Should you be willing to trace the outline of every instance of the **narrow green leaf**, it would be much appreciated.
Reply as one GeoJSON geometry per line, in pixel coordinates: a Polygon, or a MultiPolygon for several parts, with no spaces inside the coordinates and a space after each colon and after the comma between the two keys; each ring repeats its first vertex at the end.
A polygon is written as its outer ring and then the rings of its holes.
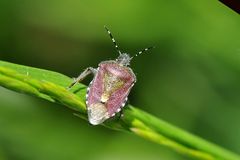
{"type": "MultiPolygon", "coordinates": [[[[166,122],[132,106],[128,105],[124,111],[124,115],[121,119],[109,120],[102,126],[112,129],[130,132],[146,139],[167,147],[187,156],[197,158],[195,159],[210,160],[239,160],[240,156],[225,149],[187,132],[166,122]]],[[[19,92],[35,96],[55,103],[59,103],[76,111],[77,116],[86,120],[87,118],[85,100],[86,86],[82,84],[78,84],[70,90],[65,89],[72,81],[72,79],[62,74],[56,72],[25,66],[0,61],[0,85],[6,88],[19,92]]]]}

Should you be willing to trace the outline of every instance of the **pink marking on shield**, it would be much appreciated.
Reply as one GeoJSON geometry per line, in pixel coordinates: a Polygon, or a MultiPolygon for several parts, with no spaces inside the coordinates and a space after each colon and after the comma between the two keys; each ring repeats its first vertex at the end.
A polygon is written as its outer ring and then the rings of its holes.
{"type": "Polygon", "coordinates": [[[130,68],[123,66],[121,66],[117,63],[113,61],[106,61],[99,64],[99,69],[93,81],[88,94],[88,107],[92,104],[99,103],[101,102],[101,97],[104,91],[104,75],[107,73],[111,73],[111,74],[121,78],[124,82],[123,86],[122,86],[113,92],[112,93],[109,98],[105,105],[106,105],[107,110],[109,115],[110,116],[117,112],[117,111],[120,107],[121,109],[122,103],[124,103],[133,85],[131,85],[135,82],[136,78],[134,74],[130,68]]]}

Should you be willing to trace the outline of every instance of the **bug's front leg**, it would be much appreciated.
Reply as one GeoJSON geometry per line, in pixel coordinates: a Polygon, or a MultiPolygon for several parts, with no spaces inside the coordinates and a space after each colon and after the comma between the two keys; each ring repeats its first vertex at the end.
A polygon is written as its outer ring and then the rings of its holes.
{"type": "Polygon", "coordinates": [[[90,74],[91,74],[95,75],[97,71],[95,68],[89,67],[87,68],[76,78],[74,80],[69,86],[68,89],[69,89],[75,85],[77,83],[81,81],[87,76],[90,74]]]}

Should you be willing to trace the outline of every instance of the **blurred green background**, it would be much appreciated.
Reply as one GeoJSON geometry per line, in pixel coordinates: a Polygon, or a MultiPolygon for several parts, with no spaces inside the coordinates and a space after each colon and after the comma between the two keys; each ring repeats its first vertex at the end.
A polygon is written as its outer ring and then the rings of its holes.
{"type": "MultiPolygon", "coordinates": [[[[104,60],[115,59],[118,55],[103,26],[108,26],[123,51],[133,55],[138,51],[149,46],[157,46],[153,50],[132,60],[131,66],[137,75],[138,80],[130,95],[130,103],[175,125],[240,154],[240,36],[240,26],[239,15],[217,1],[204,0],[200,1],[183,0],[179,1],[148,0],[136,1],[117,1],[57,0],[24,0],[18,1],[0,0],[0,56],[1,60],[52,70],[63,73],[71,77],[75,77],[84,69],[89,66],[96,67],[98,63],[104,60]]],[[[122,159],[131,160],[156,160],[160,159],[169,160],[179,160],[188,159],[165,148],[142,139],[130,134],[112,131],[100,126],[92,126],[74,116],[71,111],[62,106],[0,88],[0,159],[23,160],[51,160],[83,159],[88,160],[118,160],[122,159]]],[[[88,85],[90,78],[83,82],[88,85]]]]}

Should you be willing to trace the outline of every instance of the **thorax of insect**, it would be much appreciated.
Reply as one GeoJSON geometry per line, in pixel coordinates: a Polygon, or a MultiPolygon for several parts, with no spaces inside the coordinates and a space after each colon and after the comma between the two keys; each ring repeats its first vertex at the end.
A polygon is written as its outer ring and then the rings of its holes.
{"type": "MultiPolygon", "coordinates": [[[[111,117],[115,116],[116,113],[120,112],[127,102],[129,93],[133,86],[136,81],[136,76],[132,70],[129,66],[131,61],[133,57],[131,57],[126,53],[121,53],[110,31],[105,27],[117,50],[119,54],[118,58],[115,60],[104,61],[99,64],[97,69],[89,67],[80,74],[69,87],[70,88],[77,83],[83,80],[87,75],[91,74],[95,75],[89,86],[87,90],[86,98],[86,102],[88,114],[88,119],[91,124],[96,125],[100,124],[111,117]]],[[[137,56],[153,47],[149,47],[137,53],[135,56],[137,56]]]]}

